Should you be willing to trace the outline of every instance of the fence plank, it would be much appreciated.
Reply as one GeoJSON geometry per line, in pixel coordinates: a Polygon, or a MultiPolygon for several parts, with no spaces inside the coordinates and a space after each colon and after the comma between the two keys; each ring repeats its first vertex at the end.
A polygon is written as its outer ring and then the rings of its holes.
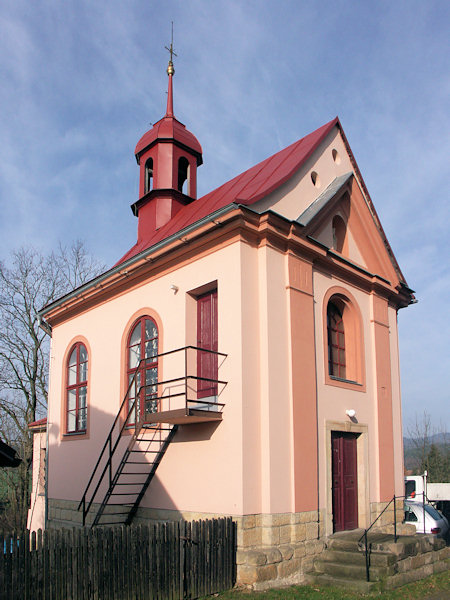
{"type": "Polygon", "coordinates": [[[124,573],[125,575],[125,595],[126,600],[133,600],[131,591],[132,575],[132,550],[130,542],[131,542],[129,533],[131,528],[127,527],[124,529],[125,543],[124,565],[125,569],[124,573]]]}
{"type": "Polygon", "coordinates": [[[92,578],[91,582],[92,584],[91,593],[91,597],[95,600],[101,600],[101,597],[99,595],[99,560],[98,537],[98,529],[92,529],[91,532],[91,548],[90,546],[92,565],[93,565],[92,578]]]}
{"type": "Polygon", "coordinates": [[[225,535],[225,546],[224,548],[226,564],[226,576],[225,583],[227,586],[230,579],[231,569],[229,549],[230,541],[231,540],[229,524],[229,520],[228,518],[226,522],[225,535]]]}
{"type": "Polygon", "coordinates": [[[149,553],[150,548],[149,545],[149,536],[150,532],[149,527],[143,527],[143,543],[142,550],[144,559],[143,562],[143,572],[142,576],[143,582],[143,599],[151,599],[149,582],[150,584],[149,553]]]}
{"type": "Polygon", "coordinates": [[[49,584],[50,580],[49,565],[49,540],[50,530],[44,530],[42,534],[42,570],[43,574],[42,585],[42,596],[43,600],[50,600],[49,593],[49,584]]]}
{"type": "Polygon", "coordinates": [[[168,568],[170,559],[169,546],[169,538],[168,534],[169,530],[169,523],[163,523],[161,527],[161,534],[162,564],[161,562],[162,570],[162,586],[163,596],[166,600],[170,600],[171,598],[169,580],[169,568],[168,568]]]}
{"type": "Polygon", "coordinates": [[[52,566],[54,573],[52,580],[52,600],[61,597],[62,580],[61,582],[61,552],[59,551],[61,542],[62,535],[64,532],[60,530],[54,530],[53,548],[52,546],[53,553],[52,562],[52,566]]]}
{"type": "Polygon", "coordinates": [[[185,528],[185,539],[185,558],[186,556],[185,567],[186,597],[189,598],[192,596],[192,532],[192,524],[186,521],[185,528]]]}
{"type": "Polygon", "coordinates": [[[79,554],[81,550],[80,537],[79,529],[73,528],[71,532],[72,536],[72,540],[71,551],[69,555],[69,560],[70,564],[68,566],[71,583],[72,600],[82,600],[82,593],[80,593],[78,574],[79,566],[79,554]]]}
{"type": "Polygon", "coordinates": [[[164,553],[165,557],[164,564],[165,582],[164,587],[166,591],[166,596],[168,600],[172,600],[171,588],[170,581],[170,563],[171,559],[170,550],[170,523],[165,523],[164,528],[165,529],[164,536],[164,553]]]}
{"type": "Polygon", "coordinates": [[[200,534],[199,544],[201,544],[201,566],[200,573],[201,581],[200,592],[203,597],[206,593],[207,561],[207,542],[205,534],[206,534],[206,524],[203,519],[200,523],[200,534]]]}
{"type": "Polygon", "coordinates": [[[182,598],[182,588],[180,588],[180,564],[182,553],[182,546],[180,538],[180,524],[177,520],[174,525],[174,584],[175,598],[177,599],[182,598]]]}
{"type": "Polygon", "coordinates": [[[158,575],[157,566],[157,550],[156,539],[157,541],[156,532],[156,525],[153,525],[151,529],[151,592],[151,597],[154,598],[161,599],[158,590],[158,585],[157,580],[158,575]]]}
{"type": "Polygon", "coordinates": [[[82,600],[90,600],[89,575],[89,570],[88,566],[91,561],[91,557],[89,556],[88,549],[89,540],[85,529],[82,529],[80,535],[81,535],[80,562],[79,578],[82,590],[82,595],[81,593],[82,600]]]}
{"type": "Polygon", "coordinates": [[[169,553],[170,559],[168,572],[169,573],[170,600],[179,600],[176,596],[175,583],[176,580],[175,575],[175,556],[176,552],[175,541],[175,522],[169,522],[168,537],[169,553]]]}
{"type": "Polygon", "coordinates": [[[135,527],[136,551],[136,567],[135,571],[136,577],[136,588],[135,593],[137,598],[142,598],[142,587],[141,589],[142,581],[142,549],[141,542],[142,544],[141,535],[142,530],[140,525],[135,526],[135,527]]]}
{"type": "Polygon", "coordinates": [[[71,600],[78,600],[79,596],[78,587],[77,583],[78,579],[77,575],[78,569],[78,552],[80,548],[79,540],[76,528],[72,528],[69,533],[69,546],[66,552],[66,562],[67,592],[71,600]]]}
{"type": "Polygon", "coordinates": [[[113,600],[118,600],[118,586],[117,588],[119,572],[118,571],[118,532],[118,527],[116,527],[111,530],[111,543],[110,548],[112,569],[111,573],[112,583],[111,596],[113,600]]]}
{"type": "Polygon", "coordinates": [[[193,560],[192,567],[194,583],[194,592],[195,596],[200,596],[201,574],[201,546],[199,542],[200,536],[200,521],[194,521],[192,527],[192,536],[193,560]]]}
{"type": "Polygon", "coordinates": [[[122,553],[121,558],[121,572],[122,592],[124,600],[128,600],[128,595],[126,591],[127,587],[126,571],[127,559],[126,533],[128,528],[123,526],[121,529],[121,549],[122,553]]]}
{"type": "Polygon", "coordinates": [[[236,575],[236,527],[231,518],[206,521],[146,524],[135,527],[88,528],[24,532],[18,536],[9,534],[0,535],[0,541],[4,551],[0,555],[0,600],[112,600],[179,600],[209,595],[233,587],[236,575]]]}
{"type": "Polygon", "coordinates": [[[218,585],[221,590],[224,585],[224,558],[223,554],[224,538],[224,526],[225,522],[224,519],[221,519],[218,524],[218,560],[219,564],[218,569],[218,585]]]}

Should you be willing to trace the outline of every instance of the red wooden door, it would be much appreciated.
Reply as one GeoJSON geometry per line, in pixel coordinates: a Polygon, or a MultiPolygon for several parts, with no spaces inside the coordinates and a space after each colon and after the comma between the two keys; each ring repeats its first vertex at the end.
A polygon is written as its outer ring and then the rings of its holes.
{"type": "MultiPolygon", "coordinates": [[[[217,290],[202,295],[197,300],[197,346],[206,350],[218,351],[217,304],[217,290]]],[[[199,379],[197,387],[198,399],[217,395],[217,384],[209,380],[218,380],[218,366],[217,355],[209,352],[197,351],[197,374],[199,378],[205,378],[205,380],[199,379]]]]}
{"type": "Polygon", "coordinates": [[[357,452],[356,435],[342,432],[332,432],[332,487],[333,509],[333,524],[335,532],[346,530],[358,528],[358,506],[357,483],[357,452]]]}

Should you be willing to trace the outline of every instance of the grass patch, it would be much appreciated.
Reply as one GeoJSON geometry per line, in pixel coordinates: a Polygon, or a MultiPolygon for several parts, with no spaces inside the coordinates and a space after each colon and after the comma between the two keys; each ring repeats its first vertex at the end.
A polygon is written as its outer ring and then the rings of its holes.
{"type": "Polygon", "coordinates": [[[247,590],[233,590],[219,594],[214,594],[213,597],[222,600],[305,600],[357,600],[362,599],[399,600],[411,600],[432,598],[441,596],[450,598],[450,570],[406,585],[391,591],[370,593],[366,594],[348,591],[338,587],[294,586],[277,589],[273,589],[263,592],[254,592],[247,590]]]}

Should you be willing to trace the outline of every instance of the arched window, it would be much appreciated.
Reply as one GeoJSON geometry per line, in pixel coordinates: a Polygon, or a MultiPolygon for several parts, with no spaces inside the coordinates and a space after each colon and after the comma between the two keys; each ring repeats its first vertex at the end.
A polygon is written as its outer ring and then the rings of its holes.
{"type": "Polygon", "coordinates": [[[87,426],[87,390],[88,368],[88,354],[85,346],[81,342],[77,342],[73,347],[69,355],[67,366],[67,382],[66,405],[67,409],[66,418],[66,433],[85,433],[87,426]]]}
{"type": "Polygon", "coordinates": [[[143,193],[147,193],[151,191],[153,187],[153,160],[154,159],[150,158],[146,161],[145,170],[145,192],[143,193]]]}
{"type": "Polygon", "coordinates": [[[343,253],[346,236],[346,226],[344,221],[339,215],[335,215],[333,219],[332,224],[333,244],[333,248],[338,252],[343,253]]]}
{"type": "Polygon", "coordinates": [[[157,408],[158,356],[158,329],[156,323],[149,316],[143,316],[133,326],[128,338],[127,351],[127,364],[128,386],[133,382],[129,392],[128,403],[128,410],[133,409],[128,421],[135,422],[141,419],[145,420],[145,415],[156,412],[157,408]]]}
{"type": "Polygon", "coordinates": [[[345,332],[342,311],[335,302],[329,301],[327,309],[328,352],[328,365],[329,375],[343,379],[346,379],[346,365],[345,342],[345,332]]]}
{"type": "Polygon", "coordinates": [[[151,191],[153,186],[153,160],[154,159],[150,158],[146,161],[145,170],[145,193],[147,193],[151,191]]]}
{"type": "Polygon", "coordinates": [[[346,290],[336,286],[328,291],[324,299],[324,327],[325,379],[327,384],[354,389],[361,391],[365,389],[363,326],[360,310],[354,297],[346,290]]]}
{"type": "Polygon", "coordinates": [[[188,160],[184,157],[181,157],[178,162],[178,190],[185,194],[189,194],[189,174],[190,168],[188,160]]]}

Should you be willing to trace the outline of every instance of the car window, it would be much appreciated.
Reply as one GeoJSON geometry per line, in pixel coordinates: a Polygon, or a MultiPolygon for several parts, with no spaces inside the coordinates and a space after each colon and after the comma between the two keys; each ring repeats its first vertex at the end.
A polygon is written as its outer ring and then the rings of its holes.
{"type": "Polygon", "coordinates": [[[405,484],[405,494],[406,496],[410,496],[414,491],[415,493],[416,485],[416,484],[414,480],[407,480],[405,484]]]}
{"type": "Polygon", "coordinates": [[[410,522],[417,522],[417,517],[410,507],[406,506],[405,509],[405,521],[410,522]]]}
{"type": "Polygon", "coordinates": [[[440,520],[442,519],[442,515],[433,507],[430,505],[425,505],[425,510],[432,518],[436,520],[440,520]]]}

